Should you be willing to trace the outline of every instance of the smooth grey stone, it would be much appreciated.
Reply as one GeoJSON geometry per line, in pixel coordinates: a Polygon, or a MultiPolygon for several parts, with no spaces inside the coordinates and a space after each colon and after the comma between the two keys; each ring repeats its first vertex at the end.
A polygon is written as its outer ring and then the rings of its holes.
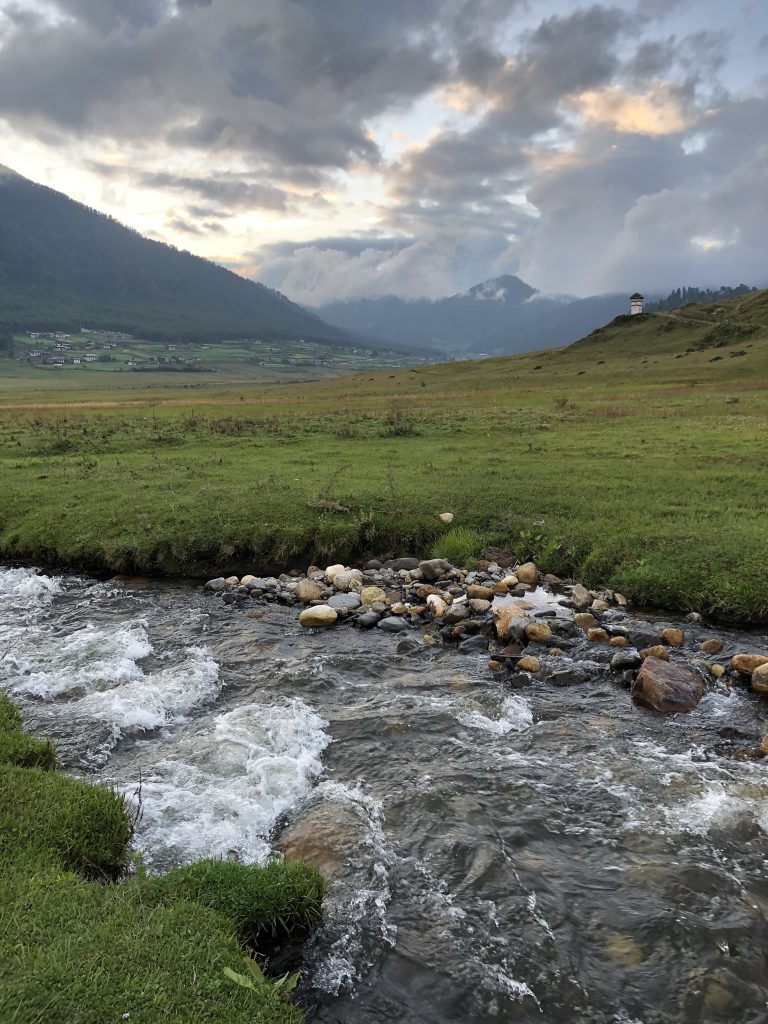
{"type": "Polygon", "coordinates": [[[376,613],[371,611],[362,614],[357,617],[356,621],[359,626],[363,628],[370,629],[377,625],[380,620],[380,616],[376,613]]]}
{"type": "Polygon", "coordinates": [[[415,558],[403,557],[390,560],[385,563],[385,568],[392,570],[408,570],[417,569],[419,566],[419,560],[415,558]]]}
{"type": "Polygon", "coordinates": [[[205,585],[205,589],[215,592],[223,592],[227,587],[226,581],[222,576],[208,581],[205,585]]]}
{"type": "Polygon", "coordinates": [[[483,653],[487,652],[489,644],[488,639],[480,634],[476,634],[460,642],[457,649],[459,653],[464,654],[483,653]]]}
{"type": "Polygon", "coordinates": [[[389,617],[382,619],[378,622],[378,628],[388,632],[400,632],[408,629],[408,624],[404,618],[393,616],[389,616],[389,617]]]}
{"type": "Polygon", "coordinates": [[[352,593],[339,593],[332,596],[326,603],[332,608],[337,609],[355,610],[361,606],[361,599],[358,594],[352,593]]]}

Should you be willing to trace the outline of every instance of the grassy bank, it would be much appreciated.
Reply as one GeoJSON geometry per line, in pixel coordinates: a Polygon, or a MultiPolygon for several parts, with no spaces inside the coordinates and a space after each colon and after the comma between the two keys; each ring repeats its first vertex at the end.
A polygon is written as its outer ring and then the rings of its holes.
{"type": "Polygon", "coordinates": [[[759,293],[730,303],[620,322],[566,349],[467,363],[448,364],[285,387],[199,388],[192,394],[179,388],[123,392],[101,388],[58,396],[8,387],[0,411],[4,489],[0,497],[0,555],[119,572],[210,574],[231,570],[256,571],[371,554],[430,552],[458,542],[436,516],[446,510],[477,544],[501,544],[553,571],[620,588],[638,601],[759,621],[768,618],[765,473],[768,453],[768,299],[759,293]]]}
{"type": "Polygon", "coordinates": [[[208,860],[159,878],[117,882],[127,866],[131,824],[121,797],[105,787],[88,785],[57,773],[52,745],[23,734],[15,707],[0,694],[0,894],[4,925],[0,939],[0,1019],[18,1024],[100,1024],[125,1018],[145,1024],[170,1020],[192,1024],[301,1024],[302,1012],[287,1002],[281,988],[261,978],[253,991],[236,986],[223,971],[243,971],[243,947],[262,949],[276,939],[299,934],[318,916],[323,883],[315,870],[301,863],[272,864],[264,869],[208,860]]]}

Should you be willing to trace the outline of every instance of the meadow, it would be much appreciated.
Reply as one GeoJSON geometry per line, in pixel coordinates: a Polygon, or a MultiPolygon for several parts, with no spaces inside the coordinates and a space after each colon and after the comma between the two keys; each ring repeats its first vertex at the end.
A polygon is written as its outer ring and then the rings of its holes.
{"type": "Polygon", "coordinates": [[[0,554],[6,558],[127,574],[152,573],[210,576],[229,571],[261,572],[375,555],[436,553],[466,562],[491,543],[537,561],[545,571],[575,576],[590,585],[606,584],[643,603],[757,622],[768,619],[766,471],[768,467],[768,292],[712,306],[685,307],[682,313],[624,318],[572,346],[519,356],[368,372],[296,385],[234,384],[203,374],[193,387],[177,381],[119,387],[113,374],[93,375],[64,389],[42,388],[0,369],[0,449],[4,485],[0,494],[0,554]],[[454,513],[450,526],[438,520],[441,512],[454,513]]]}

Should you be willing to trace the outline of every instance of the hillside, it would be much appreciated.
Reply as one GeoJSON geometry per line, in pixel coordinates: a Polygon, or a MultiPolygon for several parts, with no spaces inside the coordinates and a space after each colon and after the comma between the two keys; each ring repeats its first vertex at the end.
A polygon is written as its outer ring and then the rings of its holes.
{"type": "Polygon", "coordinates": [[[627,308],[627,295],[594,296],[584,299],[544,296],[516,276],[506,275],[480,283],[463,293],[436,300],[407,301],[396,296],[331,303],[314,310],[324,319],[346,329],[359,332],[392,344],[430,346],[463,356],[478,354],[511,354],[570,343],[627,308]]]}
{"type": "Polygon", "coordinates": [[[209,340],[255,336],[273,340],[298,338],[344,344],[354,342],[347,332],[329,325],[276,292],[205,260],[148,238],[65,196],[0,167],[0,320],[20,330],[76,329],[82,326],[122,330],[156,340],[209,340]]]}

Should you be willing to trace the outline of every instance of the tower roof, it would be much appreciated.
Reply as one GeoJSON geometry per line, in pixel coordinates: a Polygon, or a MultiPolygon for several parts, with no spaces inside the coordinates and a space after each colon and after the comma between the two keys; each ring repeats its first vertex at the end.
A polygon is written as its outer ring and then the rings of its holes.
{"type": "Polygon", "coordinates": [[[635,292],[634,294],[630,296],[631,301],[632,300],[641,300],[645,297],[638,292],[635,292]]]}

